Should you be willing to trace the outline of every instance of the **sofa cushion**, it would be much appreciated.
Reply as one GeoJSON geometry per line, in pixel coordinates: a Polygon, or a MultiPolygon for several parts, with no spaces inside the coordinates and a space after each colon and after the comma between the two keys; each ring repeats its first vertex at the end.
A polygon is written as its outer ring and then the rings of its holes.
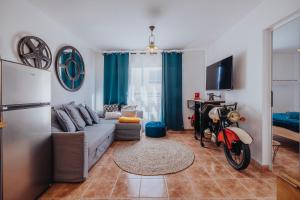
{"type": "Polygon", "coordinates": [[[90,115],[91,118],[95,124],[98,124],[99,122],[99,118],[96,112],[92,110],[89,106],[85,105],[87,106],[85,106],[87,110],[90,115]]]}
{"type": "Polygon", "coordinates": [[[118,123],[118,120],[110,120],[102,119],[98,119],[100,120],[100,124],[114,124],[118,123]]]}
{"type": "Polygon", "coordinates": [[[84,130],[86,133],[88,144],[88,150],[89,152],[93,152],[95,148],[96,148],[107,139],[108,136],[114,134],[115,126],[115,124],[96,124],[92,126],[86,126],[84,130]]]}
{"type": "Polygon", "coordinates": [[[77,130],[82,131],[86,125],[85,121],[82,119],[81,114],[80,114],[78,109],[73,105],[66,104],[64,105],[63,106],[66,112],[69,116],[73,122],[77,130]]]}
{"type": "Polygon", "coordinates": [[[81,104],[78,105],[78,110],[79,110],[83,118],[86,123],[86,124],[91,125],[93,125],[93,123],[92,119],[89,114],[89,113],[85,107],[81,104]]]}
{"type": "Polygon", "coordinates": [[[141,124],[139,123],[116,123],[116,130],[134,130],[138,129],[136,130],[141,130],[141,124]]]}
{"type": "Polygon", "coordinates": [[[63,130],[63,131],[68,132],[75,132],[76,130],[76,128],[69,116],[64,110],[58,109],[59,110],[55,110],[56,115],[57,119],[63,130]]]}

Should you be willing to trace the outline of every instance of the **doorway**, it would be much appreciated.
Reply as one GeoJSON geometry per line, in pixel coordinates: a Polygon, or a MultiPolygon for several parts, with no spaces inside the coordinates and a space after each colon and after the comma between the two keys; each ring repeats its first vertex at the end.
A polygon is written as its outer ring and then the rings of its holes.
{"type": "Polygon", "coordinates": [[[299,173],[300,171],[299,147],[300,139],[299,127],[300,95],[300,21],[300,17],[299,17],[273,30],[272,35],[272,81],[271,85],[272,89],[272,144],[272,160],[273,172],[277,174],[282,172],[299,173]]]}

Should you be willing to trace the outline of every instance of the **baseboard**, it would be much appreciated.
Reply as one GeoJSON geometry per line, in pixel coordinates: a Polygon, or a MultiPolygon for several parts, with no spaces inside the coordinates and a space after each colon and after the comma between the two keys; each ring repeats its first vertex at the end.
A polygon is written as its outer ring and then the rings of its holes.
{"type": "Polygon", "coordinates": [[[180,131],[168,130],[168,132],[173,133],[171,132],[176,133],[189,132],[193,131],[195,129],[185,129],[180,131]]]}
{"type": "Polygon", "coordinates": [[[257,161],[253,159],[251,159],[251,164],[256,168],[263,172],[270,171],[270,169],[269,165],[263,165],[257,161]]]}

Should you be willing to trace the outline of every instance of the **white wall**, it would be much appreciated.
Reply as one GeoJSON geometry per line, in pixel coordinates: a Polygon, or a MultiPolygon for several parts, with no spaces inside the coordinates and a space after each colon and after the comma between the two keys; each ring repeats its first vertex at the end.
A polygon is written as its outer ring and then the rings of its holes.
{"type": "Polygon", "coordinates": [[[187,51],[183,53],[182,74],[182,86],[183,112],[184,128],[187,129],[192,129],[189,118],[187,117],[191,117],[193,115],[194,111],[187,108],[187,100],[195,98],[194,97],[194,93],[199,91],[201,95],[201,99],[205,97],[205,52],[200,50],[194,50],[192,51],[187,51]]]}
{"type": "Polygon", "coordinates": [[[52,60],[52,65],[50,69],[52,72],[52,105],[74,100],[77,102],[85,103],[93,107],[95,103],[95,73],[96,55],[94,51],[92,50],[83,42],[77,37],[70,32],[69,32],[62,26],[54,21],[38,9],[26,1],[8,0],[1,0],[0,9],[0,25],[1,29],[0,34],[0,54],[1,58],[13,61],[17,61],[20,62],[17,52],[17,44],[20,38],[25,35],[33,35],[42,38],[47,43],[51,50],[53,59],[52,60]],[[86,75],[84,83],[81,89],[76,92],[68,92],[61,86],[55,75],[54,62],[57,51],[64,45],[71,45],[77,48],[82,55],[85,63],[86,75]]]}
{"type": "Polygon", "coordinates": [[[96,71],[95,74],[96,74],[95,78],[96,100],[96,110],[103,110],[103,97],[104,89],[103,91],[104,77],[104,57],[102,54],[98,54],[97,57],[96,67],[96,71]]]}
{"type": "Polygon", "coordinates": [[[289,15],[300,9],[300,0],[265,0],[230,30],[226,32],[217,40],[208,46],[207,51],[207,64],[213,63],[230,55],[234,55],[234,84],[235,90],[224,92],[226,101],[238,101],[241,112],[246,117],[247,121],[241,125],[244,128],[249,132],[254,139],[252,146],[251,144],[252,157],[261,164],[270,164],[270,135],[268,135],[268,127],[266,123],[266,119],[262,117],[265,109],[264,94],[266,92],[263,74],[265,73],[264,58],[264,44],[265,40],[264,35],[265,30],[289,15]]]}
{"type": "Polygon", "coordinates": [[[273,96],[273,112],[282,112],[295,111],[299,111],[299,85],[298,81],[281,81],[284,80],[299,80],[299,71],[300,65],[299,61],[300,55],[298,52],[290,53],[292,52],[273,52],[273,66],[272,70],[273,80],[272,84],[273,96]]]}

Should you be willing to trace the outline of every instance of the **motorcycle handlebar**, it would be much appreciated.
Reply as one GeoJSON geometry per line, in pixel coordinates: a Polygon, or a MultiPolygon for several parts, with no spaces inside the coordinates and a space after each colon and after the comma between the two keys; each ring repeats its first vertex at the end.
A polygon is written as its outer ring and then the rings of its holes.
{"type": "Polygon", "coordinates": [[[236,109],[237,106],[237,102],[236,102],[232,104],[227,104],[221,105],[225,108],[230,107],[233,107],[233,105],[236,109]]]}

